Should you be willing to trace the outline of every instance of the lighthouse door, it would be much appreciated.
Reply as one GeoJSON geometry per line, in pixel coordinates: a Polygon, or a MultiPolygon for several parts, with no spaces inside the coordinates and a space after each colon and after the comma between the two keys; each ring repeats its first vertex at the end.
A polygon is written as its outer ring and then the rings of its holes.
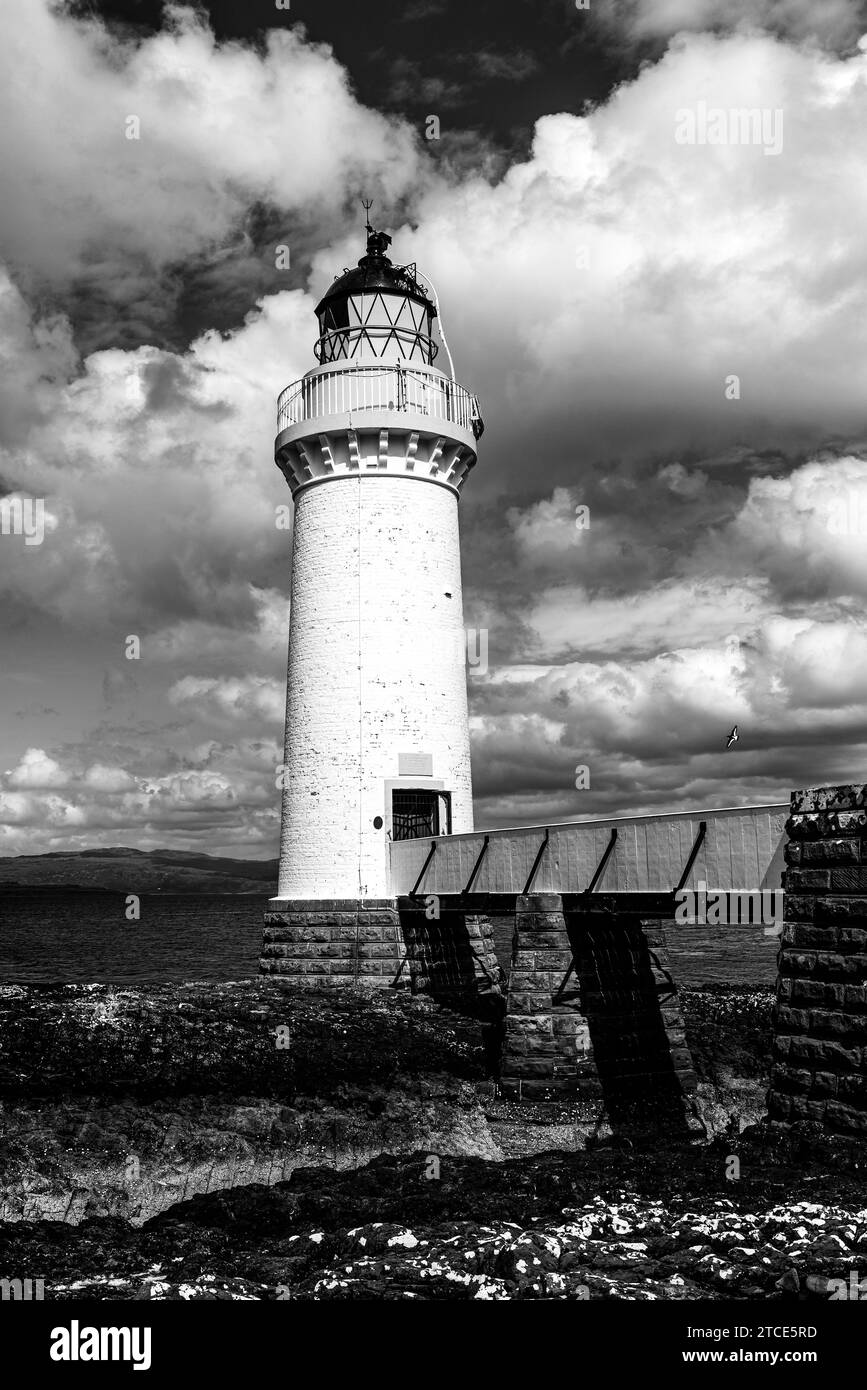
{"type": "Polygon", "coordinates": [[[451,833],[451,793],[426,789],[400,789],[392,792],[392,839],[399,840],[428,837],[451,833]]]}

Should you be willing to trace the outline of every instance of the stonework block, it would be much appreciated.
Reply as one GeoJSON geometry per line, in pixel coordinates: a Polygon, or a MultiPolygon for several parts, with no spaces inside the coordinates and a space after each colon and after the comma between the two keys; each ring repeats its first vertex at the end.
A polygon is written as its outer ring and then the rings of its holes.
{"type": "Polygon", "coordinates": [[[554,1014],[552,1019],[554,1036],[574,1036],[588,1032],[588,1024],[585,1016],[576,1012],[569,1012],[560,1014],[554,1014]]]}
{"type": "Polygon", "coordinates": [[[830,926],[820,926],[803,922],[793,923],[785,922],[783,931],[782,942],[784,947],[793,946],[797,948],[812,948],[816,950],[832,950],[837,947],[839,934],[836,927],[830,926]]]}
{"type": "Polygon", "coordinates": [[[778,992],[778,999],[801,1007],[812,1005],[831,1005],[842,1002],[844,997],[844,986],[835,983],[794,976],[785,978],[780,981],[778,992]]]}
{"type": "Polygon", "coordinates": [[[859,1014],[852,1014],[824,1009],[812,1009],[809,1015],[809,1027],[813,1035],[843,1040],[848,1045],[867,1041],[864,1017],[859,1014]]]}
{"type": "Polygon", "coordinates": [[[816,812],[846,811],[854,809],[867,807],[867,784],[850,784],[846,785],[812,788],[791,792],[790,811],[792,815],[816,812]]]}
{"type": "Polygon", "coordinates": [[[867,1075],[851,1075],[834,1078],[837,1082],[836,1091],[837,1098],[848,1105],[860,1107],[867,1112],[867,1075]]]}
{"type": "MultiPolygon", "coordinates": [[[[837,1041],[822,1039],[803,1034],[796,1033],[789,1036],[787,1055],[795,1061],[814,1070],[831,1070],[838,1074],[848,1072],[857,1072],[862,1069],[864,1053],[864,1049],[857,1047],[844,1047],[837,1041]]],[[[778,1038],[775,1045],[775,1051],[780,1042],[778,1038]]]]}
{"type": "Polygon", "coordinates": [[[806,841],[816,839],[830,838],[841,835],[862,836],[867,834],[867,811],[836,811],[793,815],[786,823],[786,833],[793,840],[806,841]]]}
{"type": "Polygon", "coordinates": [[[365,903],[331,899],[291,902],[267,914],[260,966],[261,973],[291,976],[301,984],[314,980],[325,986],[345,984],[361,988],[371,981],[376,987],[391,984],[405,953],[396,909],[377,904],[372,908],[365,903]]]}
{"type": "Polygon", "coordinates": [[[867,956],[854,951],[846,954],[832,953],[817,953],[815,959],[815,968],[818,975],[826,979],[839,979],[851,982],[857,980],[867,980],[867,956]]]}
{"type": "Polygon", "coordinates": [[[794,1034],[808,1032],[811,1021],[810,1011],[806,1009],[796,1009],[784,1003],[778,1002],[775,1011],[775,1019],[776,1027],[782,1031],[794,1034]]]}
{"type": "Polygon", "coordinates": [[[843,867],[839,868],[832,868],[830,872],[830,885],[832,891],[847,894],[867,894],[867,867],[843,867]]]}
{"type": "Polygon", "coordinates": [[[787,851],[797,851],[800,860],[806,868],[815,863],[824,865],[843,864],[859,864],[862,858],[863,842],[855,838],[839,839],[823,839],[802,844],[788,843],[787,851]]]}
{"type": "Polygon", "coordinates": [[[507,1007],[509,1015],[530,1015],[535,1016],[544,1010],[550,1012],[551,1004],[551,997],[550,992],[538,993],[513,992],[509,990],[507,1007]]]}
{"type": "Polygon", "coordinates": [[[861,954],[867,951],[867,927],[851,927],[847,926],[839,928],[838,937],[838,944],[841,952],[861,954]]]}
{"type": "Polygon", "coordinates": [[[510,974],[510,981],[515,992],[546,992],[556,988],[559,978],[556,972],[538,969],[530,970],[513,968],[510,974]]]}
{"type": "Polygon", "coordinates": [[[784,884],[786,891],[796,894],[827,892],[830,886],[830,869],[807,868],[789,868],[785,871],[784,884]]]}
{"type": "Polygon", "coordinates": [[[519,1034],[527,1038],[552,1039],[554,1035],[553,1022],[552,1018],[542,1013],[529,1015],[507,1015],[506,1026],[507,1037],[519,1034]]]}
{"type": "Polygon", "coordinates": [[[815,897],[796,894],[788,890],[785,894],[784,909],[786,922],[812,921],[815,904],[815,897]]]}
{"type": "Polygon", "coordinates": [[[814,951],[799,951],[787,942],[784,930],[778,961],[779,978],[790,976],[800,976],[812,973],[815,968],[817,960],[821,953],[814,951]]]}

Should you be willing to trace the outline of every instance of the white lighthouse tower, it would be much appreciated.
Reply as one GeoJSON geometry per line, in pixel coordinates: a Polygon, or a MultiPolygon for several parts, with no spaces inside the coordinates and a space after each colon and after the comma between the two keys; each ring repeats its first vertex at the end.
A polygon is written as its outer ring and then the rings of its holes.
{"type": "Polygon", "coordinates": [[[366,255],[337,278],[318,305],[317,365],[279,396],[275,458],[289,484],[295,502],[279,887],[268,914],[263,970],[339,980],[387,974],[400,948],[389,878],[389,841],[473,830],[458,514],[461,487],[474,463],[482,425],[475,397],[438,365],[433,329],[437,306],[414,265],[395,266],[386,253],[392,238],[368,226],[366,255]],[[358,966],[360,942],[369,947],[358,966]]]}

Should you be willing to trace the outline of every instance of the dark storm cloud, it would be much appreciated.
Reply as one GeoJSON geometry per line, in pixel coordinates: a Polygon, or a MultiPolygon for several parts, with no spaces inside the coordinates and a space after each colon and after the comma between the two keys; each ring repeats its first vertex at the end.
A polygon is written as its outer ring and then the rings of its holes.
{"type": "Polygon", "coordinates": [[[659,53],[671,37],[681,31],[727,33],[737,29],[761,28],[782,38],[799,42],[815,40],[831,49],[846,51],[851,48],[867,24],[867,6],[862,0],[752,0],[593,0],[587,16],[595,29],[609,41],[626,48],[638,48],[659,53]]]}
{"type": "Polygon", "coordinates": [[[104,671],[102,685],[103,699],[106,705],[111,706],[126,700],[133,699],[138,693],[139,687],[130,670],[115,669],[104,671]]]}
{"type": "Polygon", "coordinates": [[[440,16],[445,13],[448,7],[446,0],[417,0],[406,7],[401,17],[402,22],[407,23],[417,22],[440,16]]]}

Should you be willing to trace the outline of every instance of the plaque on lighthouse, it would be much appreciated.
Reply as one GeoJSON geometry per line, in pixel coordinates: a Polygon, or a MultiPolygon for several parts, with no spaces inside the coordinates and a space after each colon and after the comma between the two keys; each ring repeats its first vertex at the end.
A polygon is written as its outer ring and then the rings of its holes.
{"type": "Polygon", "coordinates": [[[400,776],[418,776],[431,777],[433,773],[433,759],[431,754],[423,753],[401,752],[398,756],[398,771],[400,776]]]}

